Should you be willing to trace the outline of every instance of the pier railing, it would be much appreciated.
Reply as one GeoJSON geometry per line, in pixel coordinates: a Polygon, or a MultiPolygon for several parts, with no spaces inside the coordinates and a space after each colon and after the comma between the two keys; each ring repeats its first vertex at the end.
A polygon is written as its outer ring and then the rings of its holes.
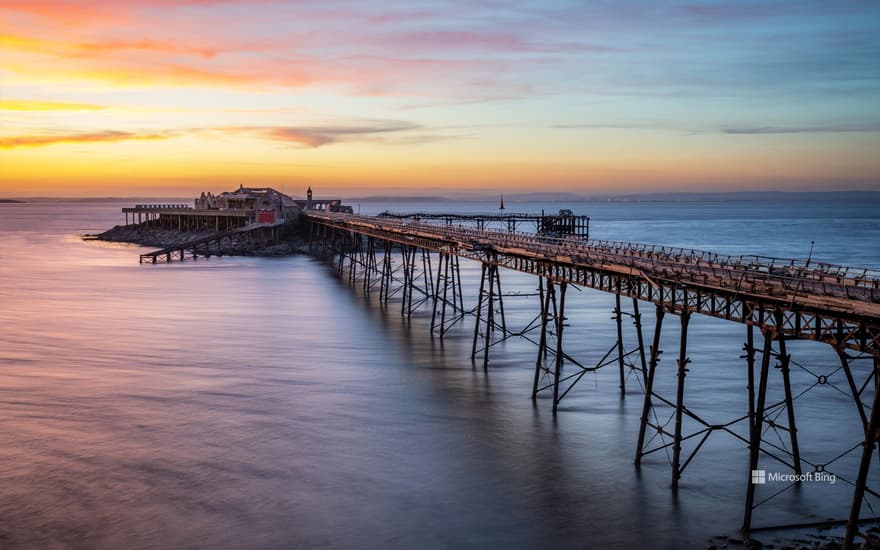
{"type": "Polygon", "coordinates": [[[192,209],[193,207],[189,205],[185,204],[136,204],[134,208],[141,210],[179,210],[192,209]]]}

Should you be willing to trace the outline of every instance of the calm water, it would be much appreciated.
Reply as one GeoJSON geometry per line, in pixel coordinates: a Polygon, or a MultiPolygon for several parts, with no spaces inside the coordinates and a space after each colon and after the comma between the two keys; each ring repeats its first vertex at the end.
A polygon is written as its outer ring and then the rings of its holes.
{"type": "MultiPolygon", "coordinates": [[[[472,320],[456,327],[442,344],[428,336],[429,310],[405,323],[395,302],[386,310],[334,277],[326,266],[309,258],[225,258],[156,266],[137,265],[138,247],[81,241],[77,236],[121,223],[120,203],[35,203],[0,207],[0,547],[209,548],[538,548],[704,548],[711,536],[737,534],[747,479],[747,449],[729,434],[713,434],[685,472],[677,497],[669,488],[670,468],[663,451],[650,456],[638,473],[632,463],[642,400],[637,378],[629,377],[630,394],[621,401],[612,368],[584,378],[552,418],[549,399],[529,400],[535,347],[519,339],[495,346],[487,373],[469,361],[472,320]]],[[[575,204],[575,211],[591,215],[593,237],[706,248],[728,252],[806,257],[813,239],[815,259],[864,266],[880,266],[880,211],[875,204],[650,203],[646,204],[575,204]]],[[[687,405],[710,422],[726,422],[746,413],[743,327],[697,316],[692,321],[687,405]]],[[[795,359],[816,374],[831,374],[831,384],[814,387],[796,401],[803,456],[823,464],[858,441],[860,428],[852,401],[834,388],[847,388],[831,352],[820,345],[801,341],[790,346],[795,359]]],[[[609,296],[571,290],[568,297],[567,351],[585,363],[596,362],[615,341],[609,296]]],[[[757,509],[756,525],[846,516],[852,489],[840,480],[835,485],[811,484],[787,492],[757,509]]],[[[678,332],[674,316],[665,327],[657,391],[672,397],[678,332]]],[[[510,296],[506,302],[509,325],[525,326],[537,313],[537,298],[510,296]]],[[[530,294],[536,285],[531,279],[504,271],[505,292],[530,294]]],[[[814,385],[815,376],[797,367],[793,373],[796,394],[814,385]]],[[[855,458],[844,457],[827,468],[852,479],[855,458]]],[[[475,265],[463,265],[467,294],[474,302],[475,265]]],[[[510,210],[554,210],[561,205],[508,205],[510,210]]],[[[653,325],[650,307],[644,305],[647,336],[653,325]]],[[[362,204],[362,213],[375,212],[389,205],[362,204]]],[[[464,210],[488,210],[495,206],[466,204],[464,210]]],[[[399,211],[432,205],[390,205],[399,211]]],[[[768,472],[786,470],[766,459],[768,472]]],[[[632,327],[626,325],[627,346],[633,342],[632,327]]],[[[767,487],[760,499],[785,486],[767,487]]]]}

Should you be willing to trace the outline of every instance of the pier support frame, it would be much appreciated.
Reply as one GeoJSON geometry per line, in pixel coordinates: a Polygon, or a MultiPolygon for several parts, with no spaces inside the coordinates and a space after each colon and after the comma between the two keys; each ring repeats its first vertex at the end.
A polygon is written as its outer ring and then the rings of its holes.
{"type": "Polygon", "coordinates": [[[450,327],[465,316],[461,284],[459,256],[441,252],[438,256],[436,278],[434,286],[431,328],[431,335],[437,334],[442,339],[450,327]]]}
{"type": "MultiPolygon", "coordinates": [[[[567,396],[578,382],[587,374],[615,364],[618,368],[621,397],[625,397],[627,374],[637,371],[640,385],[644,384],[648,370],[644,347],[641,319],[637,300],[633,299],[633,312],[623,311],[620,292],[616,293],[615,305],[612,318],[616,325],[616,337],[614,342],[605,354],[593,365],[584,364],[569,353],[561,351],[564,357],[564,363],[572,365],[573,369],[570,374],[561,374],[559,380],[545,381],[552,376],[555,364],[548,364],[548,356],[555,356],[558,350],[552,345],[551,337],[556,334],[554,322],[558,315],[557,286],[548,278],[539,280],[541,335],[537,343],[538,349],[532,393],[533,399],[541,392],[552,388],[559,401],[567,396]],[[627,350],[624,343],[624,332],[623,321],[624,317],[631,317],[636,333],[637,347],[627,350]],[[633,357],[637,357],[638,364],[634,361],[633,357]]],[[[558,400],[554,404],[558,408],[558,400]]]]}
{"type": "Polygon", "coordinates": [[[660,336],[666,311],[658,305],[653,340],[650,350],[650,359],[645,380],[645,393],[636,448],[635,466],[640,467],[644,458],[653,453],[664,451],[671,466],[672,476],[671,487],[676,491],[684,472],[713,433],[724,432],[746,443],[748,439],[733,430],[733,426],[741,422],[749,422],[752,412],[723,423],[711,423],[685,405],[685,383],[689,370],[687,366],[691,361],[687,354],[688,334],[692,313],[688,310],[683,310],[680,315],[681,327],[679,337],[679,355],[676,365],[676,394],[673,401],[657,393],[655,386],[658,365],[660,358],[660,336]],[[685,434],[685,419],[695,425],[695,430],[685,434]],[[685,455],[683,444],[692,439],[696,442],[685,455]],[[671,411],[668,417],[658,411],[659,406],[671,411]],[[667,429],[670,423],[674,424],[672,430],[667,429]]]}
{"type": "MultiPolygon", "coordinates": [[[[660,348],[660,340],[662,327],[665,316],[665,309],[661,306],[657,306],[655,317],[655,326],[652,344],[650,348],[650,360],[645,380],[645,385],[644,398],[639,432],[637,442],[637,447],[635,459],[635,463],[637,467],[641,466],[642,457],[645,455],[645,448],[647,427],[650,425],[650,416],[653,412],[652,401],[654,380],[656,371],[662,352],[660,348]]],[[[662,438],[663,431],[660,428],[659,421],[655,417],[656,424],[654,425],[662,438]]]]}
{"type": "Polygon", "coordinates": [[[476,320],[474,328],[471,356],[472,361],[476,361],[477,353],[482,352],[482,364],[484,369],[488,367],[490,348],[507,337],[507,329],[499,271],[496,259],[490,254],[485,261],[481,263],[481,278],[476,309],[476,320]],[[492,340],[497,329],[503,334],[502,339],[492,340]],[[478,342],[483,345],[478,349],[478,342]]]}

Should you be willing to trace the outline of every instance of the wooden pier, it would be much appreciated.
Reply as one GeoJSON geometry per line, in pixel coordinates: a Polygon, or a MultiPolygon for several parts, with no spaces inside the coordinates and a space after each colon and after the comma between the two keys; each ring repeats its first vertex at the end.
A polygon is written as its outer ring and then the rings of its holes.
{"type": "Polygon", "coordinates": [[[573,234],[561,238],[467,227],[448,214],[385,215],[378,217],[308,211],[304,213],[312,246],[330,256],[339,275],[361,283],[365,292],[378,289],[381,303],[399,296],[402,314],[409,318],[418,307],[431,307],[431,334],[443,338],[451,323],[474,316],[472,359],[487,367],[492,346],[510,336],[524,336],[538,346],[532,397],[551,391],[553,412],[584,374],[613,365],[620,370],[620,394],[627,393],[625,369],[637,371],[644,395],[634,464],[657,451],[671,452],[672,488],[677,489],[682,474],[710,435],[723,432],[742,441],[748,448],[749,468],[742,529],[747,533],[753,529],[753,512],[776,495],[756,501],[756,479],[749,474],[769,459],[799,475],[807,468],[828,474],[843,455],[860,452],[859,468],[849,482],[854,488],[844,547],[851,549],[861,521],[861,506],[866,495],[880,496],[867,482],[871,459],[880,434],[880,272],[817,262],[756,256],[732,256],[703,251],[631,243],[584,240],[573,234]],[[794,405],[810,390],[793,395],[790,372],[796,363],[788,352],[786,343],[796,339],[818,341],[834,348],[841,364],[829,374],[816,374],[815,388],[828,385],[830,376],[845,377],[846,385],[836,389],[852,398],[864,439],[822,465],[805,460],[800,450],[794,405]],[[749,407],[742,416],[723,424],[710,424],[685,405],[688,365],[688,330],[694,314],[718,318],[744,327],[744,367],[749,407]],[[614,294],[617,340],[597,365],[579,362],[565,350],[563,332],[570,322],[565,313],[566,289],[584,287],[614,294]],[[505,320],[500,267],[537,276],[537,321],[521,331],[509,329],[505,320]],[[676,396],[659,395],[653,384],[660,359],[660,335],[666,318],[677,315],[680,322],[676,396]],[[475,309],[466,311],[463,303],[459,258],[479,262],[481,275],[475,309]],[[649,341],[644,335],[639,307],[650,303],[656,310],[654,331],[649,341]],[[639,346],[626,351],[622,337],[624,316],[633,318],[639,346]],[[767,402],[772,372],[777,372],[785,397],[778,403],[767,402]],[[657,406],[672,408],[673,430],[655,419],[657,406]],[[731,425],[747,422],[748,437],[733,431],[731,425]],[[699,428],[693,433],[684,433],[685,420],[699,428]],[[541,333],[535,340],[526,335],[534,329],[541,333]],[[624,298],[631,301],[631,311],[624,311],[624,298]],[[651,433],[659,434],[661,443],[652,443],[651,433]],[[689,453],[682,452],[685,442],[691,446],[689,453]]]}

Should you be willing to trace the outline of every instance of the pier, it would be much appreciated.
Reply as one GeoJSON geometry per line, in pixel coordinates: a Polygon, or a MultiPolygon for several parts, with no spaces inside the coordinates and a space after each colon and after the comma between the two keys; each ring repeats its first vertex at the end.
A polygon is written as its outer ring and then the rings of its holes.
{"type": "Polygon", "coordinates": [[[448,226],[456,225],[484,230],[505,230],[509,232],[522,232],[524,226],[536,235],[547,236],[563,236],[576,237],[583,240],[589,240],[589,217],[584,215],[575,215],[569,210],[561,210],[556,214],[552,214],[498,213],[419,212],[398,213],[387,211],[380,213],[378,217],[390,219],[421,221],[441,221],[448,226]]]}
{"type": "Polygon", "coordinates": [[[240,253],[285,239],[295,226],[311,251],[329,261],[338,275],[369,294],[376,292],[382,304],[398,301],[401,315],[410,319],[417,310],[430,317],[429,333],[440,340],[455,326],[473,319],[469,358],[486,370],[497,343],[519,337],[535,345],[531,398],[549,397],[553,414],[586,374],[614,368],[622,398],[635,377],[642,411],[634,453],[635,467],[657,452],[669,456],[671,488],[676,492],[683,475],[711,435],[726,434],[745,446],[750,472],[744,472],[743,532],[787,526],[755,526],[754,514],[783,491],[759,499],[754,475],[769,462],[790,471],[791,488],[806,476],[834,476],[853,487],[849,516],[821,525],[847,524],[846,547],[851,548],[861,522],[880,520],[861,516],[866,496],[880,497],[868,483],[871,461],[880,431],[880,272],[806,260],[734,255],[663,246],[589,239],[589,218],[564,209],[552,214],[421,212],[356,215],[337,200],[294,199],[267,188],[241,188],[237,191],[197,198],[194,209],[183,205],[139,205],[125,213],[162,229],[214,231],[212,235],[140,255],[140,262],[153,264],[206,256],[240,253]],[[739,417],[713,424],[688,406],[689,328],[697,315],[724,320],[742,333],[742,355],[747,407],[739,417]],[[820,462],[802,452],[795,410],[818,387],[832,387],[854,404],[848,422],[858,422],[860,438],[839,455],[820,462]],[[613,295],[614,340],[597,362],[582,361],[567,349],[565,334],[572,323],[566,313],[566,296],[571,290],[588,288],[613,295]],[[535,277],[535,293],[526,294],[536,315],[525,327],[508,327],[501,280],[505,269],[535,277]],[[661,334],[674,318],[679,330],[673,395],[664,395],[654,387],[661,358],[661,334]],[[829,371],[808,370],[790,355],[789,344],[798,340],[812,340],[833,348],[838,365],[829,371]],[[467,307],[462,282],[461,261],[479,264],[478,292],[467,307]],[[796,367],[816,379],[805,391],[795,391],[790,375],[796,367]],[[858,459],[858,471],[851,475],[837,470],[843,457],[858,459]],[[642,309],[654,308],[653,327],[642,325],[642,309]]]}
{"type": "Polygon", "coordinates": [[[475,228],[447,214],[382,215],[374,217],[340,213],[304,211],[310,246],[330,259],[339,276],[361,285],[366,293],[378,290],[380,302],[387,304],[393,296],[400,300],[401,314],[409,318],[419,307],[431,311],[430,334],[442,339],[451,325],[469,317],[474,319],[471,359],[486,369],[494,344],[516,335],[536,343],[532,399],[545,392],[551,395],[553,412],[585,374],[607,366],[618,370],[621,396],[626,394],[627,371],[635,371],[643,389],[642,413],[634,457],[636,467],[651,453],[671,451],[671,486],[675,491],[684,472],[711,434],[725,433],[740,440],[747,449],[749,462],[742,531],[753,532],[753,513],[776,495],[756,500],[756,479],[752,474],[768,459],[789,469],[793,476],[834,473],[854,489],[848,517],[838,521],[847,525],[845,547],[851,548],[861,522],[878,520],[861,517],[865,495],[880,496],[867,482],[872,457],[880,429],[880,272],[818,262],[755,256],[732,256],[703,251],[631,243],[588,240],[577,234],[552,236],[485,229],[486,218],[475,228]],[[833,347],[840,364],[831,374],[816,374],[815,387],[831,385],[851,398],[863,438],[838,457],[821,464],[808,461],[802,456],[794,406],[808,391],[793,395],[790,373],[797,363],[788,352],[787,342],[810,339],[833,347]],[[710,424],[686,405],[690,321],[697,314],[725,320],[743,331],[743,371],[747,380],[748,408],[742,416],[722,424],[710,424]],[[598,364],[584,364],[566,352],[563,335],[570,321],[565,312],[566,292],[571,288],[589,288],[615,295],[616,340],[598,364]],[[507,326],[501,287],[502,268],[536,276],[536,321],[520,331],[507,326]],[[660,337],[665,321],[676,316],[680,327],[675,396],[660,395],[653,387],[661,356],[660,337]],[[466,310],[462,293],[460,259],[479,263],[481,272],[475,308],[466,310]],[[859,467],[853,478],[834,471],[834,462],[851,453],[859,453],[859,467]],[[638,345],[627,351],[623,343],[624,317],[633,319],[638,345]],[[646,334],[639,309],[647,304],[655,308],[653,333],[646,334]],[[767,401],[770,385],[781,385],[785,397],[776,403],[767,401]],[[660,423],[655,411],[659,405],[673,409],[669,423],[660,423]],[[741,436],[731,426],[746,422],[749,435],[741,436]],[[684,433],[685,418],[699,426],[694,433],[684,433]]]}

